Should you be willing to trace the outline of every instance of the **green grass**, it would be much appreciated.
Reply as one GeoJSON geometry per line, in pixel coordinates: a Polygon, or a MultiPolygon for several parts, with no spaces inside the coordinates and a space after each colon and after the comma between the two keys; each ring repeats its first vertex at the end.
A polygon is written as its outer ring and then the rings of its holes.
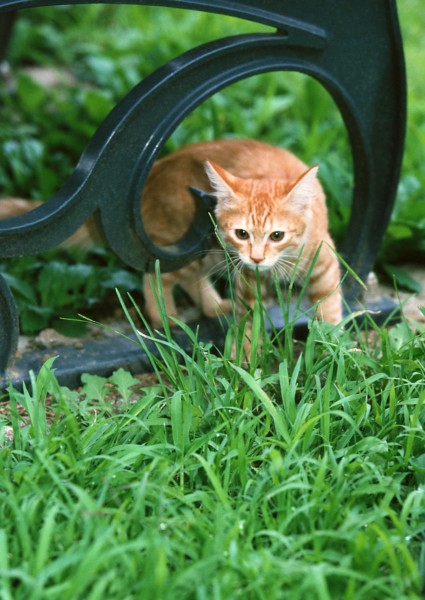
{"type": "MultiPolygon", "coordinates": [[[[420,599],[425,583],[425,433],[425,374],[424,369],[425,329],[415,333],[405,321],[389,331],[368,323],[365,335],[349,324],[343,332],[313,321],[305,344],[293,343],[290,324],[286,336],[272,345],[265,336],[262,357],[255,350],[249,368],[232,355],[232,328],[222,355],[196,341],[196,334],[180,325],[193,340],[193,351],[183,352],[166,327],[164,334],[149,331],[158,352],[149,356],[158,380],[142,388],[133,377],[121,369],[108,378],[85,375],[80,393],[58,386],[50,360],[22,393],[10,388],[10,415],[2,420],[14,429],[13,441],[2,439],[0,453],[0,588],[4,600],[100,598],[259,599],[420,599]]],[[[241,332],[236,328],[236,356],[240,356],[241,332]]],[[[256,308],[253,321],[261,320],[261,311],[256,308]]],[[[146,338],[139,336],[143,348],[146,338]]]]}

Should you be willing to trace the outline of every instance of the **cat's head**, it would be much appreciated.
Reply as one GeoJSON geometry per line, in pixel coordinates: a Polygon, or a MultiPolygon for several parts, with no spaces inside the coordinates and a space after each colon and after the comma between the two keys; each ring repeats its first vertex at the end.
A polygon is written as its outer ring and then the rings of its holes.
{"type": "Polygon", "coordinates": [[[246,179],[235,176],[215,163],[207,162],[205,168],[217,200],[215,215],[220,234],[233,256],[238,260],[240,265],[253,269],[268,270],[290,259],[297,259],[303,247],[307,242],[306,233],[312,217],[311,205],[318,190],[318,184],[316,180],[317,166],[311,167],[291,182],[281,179],[246,179]]]}

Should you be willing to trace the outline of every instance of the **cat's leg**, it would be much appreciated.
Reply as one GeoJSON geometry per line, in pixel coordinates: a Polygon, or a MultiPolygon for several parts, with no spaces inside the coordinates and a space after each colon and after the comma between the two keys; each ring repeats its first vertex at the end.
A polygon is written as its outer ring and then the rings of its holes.
{"type": "Polygon", "coordinates": [[[308,283],[307,290],[309,298],[313,305],[317,303],[317,317],[333,324],[338,324],[342,319],[342,298],[340,282],[340,271],[339,262],[336,256],[332,250],[326,246],[323,246],[308,283]]]}
{"type": "MultiPolygon", "coordinates": [[[[247,310],[251,312],[254,308],[259,295],[262,302],[265,297],[265,292],[266,286],[264,281],[260,278],[260,289],[258,285],[256,273],[252,271],[247,271],[242,275],[235,273],[236,313],[239,322],[247,312],[247,310]]],[[[245,357],[244,363],[247,364],[250,360],[253,332],[251,314],[245,323],[244,337],[243,346],[245,357]]],[[[262,339],[257,339],[256,344],[257,352],[261,352],[262,346],[262,339]]],[[[232,350],[232,355],[236,357],[236,347],[234,343],[232,350]]]]}
{"type": "Polygon", "coordinates": [[[317,314],[318,318],[324,320],[328,322],[336,325],[341,322],[342,318],[342,305],[341,294],[338,290],[334,291],[331,290],[329,293],[330,295],[326,297],[319,300],[317,307],[317,314]]]}
{"type": "Polygon", "coordinates": [[[264,306],[269,300],[267,287],[266,274],[260,277],[259,282],[257,279],[257,274],[253,271],[250,270],[243,273],[243,275],[235,274],[235,289],[237,300],[236,311],[239,318],[243,316],[246,313],[247,309],[253,310],[256,302],[258,299],[264,306]]]}
{"type": "Polygon", "coordinates": [[[161,284],[162,292],[161,296],[157,285],[155,276],[144,275],[143,282],[143,289],[145,301],[145,312],[152,326],[157,328],[162,326],[162,322],[160,306],[163,305],[166,314],[168,318],[178,316],[178,311],[176,307],[173,295],[173,289],[177,282],[178,278],[177,272],[171,273],[166,273],[161,275],[161,284]]]}
{"type": "Polygon", "coordinates": [[[208,317],[215,317],[221,314],[230,314],[232,307],[231,300],[222,298],[200,264],[198,268],[193,265],[189,265],[190,272],[186,266],[187,273],[179,280],[179,284],[190,297],[194,303],[200,310],[202,314],[208,317]]]}
{"type": "MultiPolygon", "coordinates": [[[[161,274],[161,280],[162,294],[159,298],[159,291],[155,281],[155,277],[144,276],[143,288],[145,300],[145,313],[154,327],[161,327],[162,321],[159,306],[162,303],[168,317],[181,317],[174,301],[173,290],[175,286],[179,284],[205,316],[214,317],[220,314],[228,314],[231,310],[231,301],[221,298],[208,277],[204,276],[201,269],[192,263],[175,272],[161,274]]],[[[174,322],[170,318],[170,323],[174,322]]]]}
{"type": "Polygon", "coordinates": [[[210,279],[205,276],[200,276],[199,279],[181,282],[183,289],[187,292],[194,302],[200,309],[203,314],[208,317],[213,317],[218,316],[221,314],[228,314],[231,312],[232,306],[231,300],[222,298],[213,285],[210,279]]]}
{"type": "Polygon", "coordinates": [[[213,272],[217,259],[217,255],[212,253],[187,265],[181,270],[178,282],[202,313],[204,315],[208,317],[214,317],[221,314],[230,314],[232,305],[230,300],[222,298],[214,286],[210,278],[210,273],[213,272]]]}

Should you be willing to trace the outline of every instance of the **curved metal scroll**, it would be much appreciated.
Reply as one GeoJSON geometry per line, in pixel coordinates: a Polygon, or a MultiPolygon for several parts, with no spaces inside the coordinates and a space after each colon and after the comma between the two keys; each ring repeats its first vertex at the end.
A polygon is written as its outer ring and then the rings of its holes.
{"type": "MultiPolygon", "coordinates": [[[[324,0],[319,12],[315,0],[300,0],[296,3],[285,3],[280,0],[263,0],[257,3],[235,0],[231,2],[185,0],[177,5],[236,15],[278,26],[278,33],[234,36],[203,45],[184,54],[158,70],[133,89],[113,110],[88,145],[73,174],[62,188],[45,204],[28,215],[0,222],[0,256],[11,257],[45,250],[63,241],[98,209],[103,230],[112,249],[126,263],[140,270],[152,270],[156,259],[160,259],[162,271],[178,269],[196,254],[208,250],[211,225],[206,206],[200,200],[192,228],[171,253],[154,245],[145,232],[140,216],[140,195],[148,172],[159,150],[172,131],[196,106],[221,89],[243,78],[273,70],[295,70],[316,78],[332,95],[342,114],[349,133],[353,154],[355,182],[352,213],[342,250],[346,258],[362,278],[366,275],[376,258],[392,209],[401,161],[405,123],[405,92],[403,59],[395,3],[387,0],[375,0],[371,9],[369,0],[357,0],[353,9],[351,0],[324,0]]],[[[0,11],[21,6],[20,0],[9,0],[0,11]]],[[[33,6],[63,3],[31,1],[24,4],[33,6]]],[[[145,3],[177,6],[175,1],[145,3]]],[[[354,289],[347,289],[347,295],[353,295],[354,289]]]]}
{"type": "Polygon", "coordinates": [[[0,376],[4,373],[8,364],[17,348],[18,338],[18,318],[16,306],[13,296],[2,275],[0,275],[0,376]]]}

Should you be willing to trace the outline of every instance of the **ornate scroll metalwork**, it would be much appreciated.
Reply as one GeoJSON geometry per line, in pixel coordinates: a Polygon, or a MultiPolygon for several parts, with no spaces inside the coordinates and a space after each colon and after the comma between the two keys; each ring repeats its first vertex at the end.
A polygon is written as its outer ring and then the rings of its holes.
{"type": "MultiPolygon", "coordinates": [[[[140,195],[149,169],[168,136],[194,108],[221,89],[239,80],[268,71],[298,71],[316,78],[331,94],[340,110],[348,130],[352,148],[355,180],[352,212],[342,250],[348,261],[363,279],[374,264],[391,214],[401,165],[405,126],[405,78],[402,46],[394,0],[322,0],[319,11],[316,0],[300,0],[293,2],[282,0],[170,0],[121,2],[117,0],[111,3],[168,6],[227,14],[273,26],[277,32],[229,37],[205,44],[189,51],[156,71],[139,84],[119,103],[102,124],[86,148],[73,174],[60,190],[42,206],[26,215],[0,222],[0,256],[7,257],[36,253],[55,246],[68,237],[94,212],[98,211],[103,232],[112,249],[124,262],[138,269],[152,271],[155,259],[160,259],[162,271],[175,270],[208,248],[211,225],[207,209],[202,200],[198,201],[195,221],[189,232],[171,252],[154,245],[147,235],[140,217],[140,195]]],[[[0,370],[4,370],[17,336],[17,317],[5,283],[0,280],[0,310],[4,311],[2,319],[2,352],[0,356],[0,370]]],[[[0,9],[0,23],[5,13],[22,8],[63,4],[60,0],[5,0],[0,9]]],[[[352,298],[356,291],[352,284],[345,289],[347,298],[352,298]]],[[[91,3],[86,0],[77,0],[76,4],[91,3]]]]}

